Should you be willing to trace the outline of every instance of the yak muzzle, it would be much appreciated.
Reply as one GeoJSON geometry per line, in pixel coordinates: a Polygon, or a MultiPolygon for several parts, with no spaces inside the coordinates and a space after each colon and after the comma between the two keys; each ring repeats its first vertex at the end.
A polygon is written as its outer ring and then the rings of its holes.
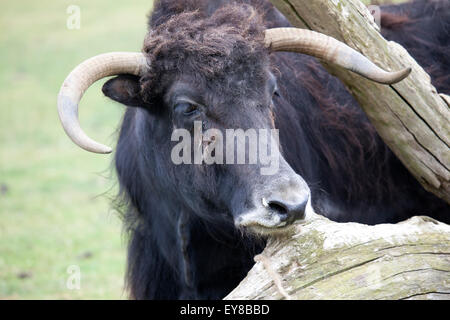
{"type": "Polygon", "coordinates": [[[299,175],[294,175],[287,179],[283,179],[271,185],[269,190],[261,192],[255,192],[253,199],[254,204],[253,208],[235,217],[235,226],[240,229],[244,229],[250,233],[263,234],[267,234],[280,233],[285,231],[296,221],[306,221],[312,212],[310,191],[305,181],[299,175]]]}

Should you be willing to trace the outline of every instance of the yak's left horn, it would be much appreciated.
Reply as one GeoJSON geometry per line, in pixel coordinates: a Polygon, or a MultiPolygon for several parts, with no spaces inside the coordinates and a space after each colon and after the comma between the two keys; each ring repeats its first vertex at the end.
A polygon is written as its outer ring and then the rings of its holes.
{"type": "Polygon", "coordinates": [[[323,61],[332,63],[354,72],[366,78],[379,83],[386,84],[394,84],[406,78],[411,73],[411,68],[406,68],[396,72],[387,72],[377,66],[357,51],[351,48],[345,44],[333,38],[323,34],[309,30],[296,28],[275,28],[271,29],[267,29],[265,35],[265,45],[274,51],[288,51],[306,54],[322,59],[323,61]]]}
{"type": "Polygon", "coordinates": [[[142,75],[147,68],[146,59],[142,53],[126,52],[113,52],[95,56],[83,62],[74,69],[66,78],[60,90],[57,103],[59,116],[63,127],[65,131],[75,144],[88,151],[101,154],[110,153],[112,149],[89,138],[81,128],[78,116],[78,105],[85,91],[96,81],[105,77],[121,74],[125,74],[142,75]]]}

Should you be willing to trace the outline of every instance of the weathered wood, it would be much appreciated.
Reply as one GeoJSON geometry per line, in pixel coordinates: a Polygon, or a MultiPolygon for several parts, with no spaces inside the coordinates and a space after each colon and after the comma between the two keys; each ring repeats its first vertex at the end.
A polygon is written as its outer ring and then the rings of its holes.
{"type": "Polygon", "coordinates": [[[344,42],[362,53],[384,69],[392,71],[412,66],[413,72],[408,78],[397,84],[388,86],[378,84],[335,66],[324,65],[330,72],[340,78],[360,104],[381,137],[407,168],[426,189],[450,203],[450,109],[448,96],[440,96],[432,85],[429,76],[399,44],[387,41],[379,34],[379,29],[367,8],[358,0],[270,0],[274,5],[285,15],[294,26],[310,29],[324,33],[344,42]]]}
{"type": "Polygon", "coordinates": [[[297,224],[288,237],[280,238],[271,238],[263,254],[254,258],[257,262],[248,275],[235,290],[224,299],[450,299],[450,226],[426,217],[415,217],[402,223],[371,226],[353,223],[336,223],[315,214],[307,224],[297,224]]]}

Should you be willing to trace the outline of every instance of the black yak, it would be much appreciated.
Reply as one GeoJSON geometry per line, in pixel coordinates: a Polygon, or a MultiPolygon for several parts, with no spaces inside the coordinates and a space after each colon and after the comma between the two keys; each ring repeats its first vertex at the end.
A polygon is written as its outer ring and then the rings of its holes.
{"type": "MultiPolygon", "coordinates": [[[[120,185],[120,202],[125,208],[124,219],[129,235],[127,283],[132,299],[221,299],[242,280],[253,264],[253,256],[264,248],[264,235],[287,230],[292,221],[306,219],[311,209],[336,221],[353,221],[371,224],[399,221],[420,213],[449,222],[449,206],[422,188],[381,140],[358,105],[339,80],[326,72],[316,58],[338,64],[375,81],[388,84],[399,81],[409,74],[409,69],[391,73],[383,71],[349,47],[321,34],[290,28],[288,22],[268,1],[258,0],[239,1],[159,0],[149,20],[149,31],[144,42],[143,53],[113,53],[95,57],[78,66],[65,81],[59,96],[59,111],[64,128],[74,142],[90,152],[107,153],[110,149],[89,139],[80,128],[76,110],[83,93],[92,82],[110,75],[119,75],[104,84],[103,91],[106,96],[127,106],[120,132],[115,159],[115,165],[120,185]],[[177,143],[172,135],[176,128],[192,134],[196,125],[202,133],[216,128],[218,134],[228,129],[279,129],[279,141],[267,138],[261,150],[270,147],[278,162],[278,170],[270,175],[261,174],[262,162],[237,164],[219,163],[175,164],[171,155],[177,143]]],[[[404,44],[429,71],[441,92],[449,93],[449,32],[450,12],[448,2],[419,1],[413,4],[414,13],[407,11],[412,6],[388,7],[382,19],[387,37],[404,44]],[[426,33],[417,32],[426,23],[426,33]]],[[[217,142],[214,133],[209,139],[194,140],[192,145],[207,148],[217,142]]],[[[236,145],[233,140],[225,149],[229,150],[236,145]]]]}

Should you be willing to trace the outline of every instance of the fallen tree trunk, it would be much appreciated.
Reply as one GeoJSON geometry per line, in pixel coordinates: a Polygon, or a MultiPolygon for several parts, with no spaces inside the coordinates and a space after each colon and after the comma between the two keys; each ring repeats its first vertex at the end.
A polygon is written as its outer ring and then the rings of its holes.
{"type": "Polygon", "coordinates": [[[426,217],[415,217],[402,223],[371,226],[353,223],[336,223],[320,216],[316,216],[305,225],[297,224],[289,236],[282,238],[271,238],[263,253],[255,258],[257,262],[246,278],[224,299],[450,299],[450,226],[426,217]]]}
{"type": "Polygon", "coordinates": [[[399,70],[405,67],[412,67],[413,71],[409,77],[397,84],[388,86],[375,83],[335,66],[325,65],[328,71],[340,78],[359,103],[383,140],[421,184],[427,190],[450,203],[450,97],[439,94],[431,84],[429,76],[401,46],[396,43],[387,41],[379,34],[379,29],[367,8],[358,0],[270,0],[288,18],[292,25],[317,31],[331,36],[345,43],[364,54],[381,67],[390,71],[399,70]]]}

